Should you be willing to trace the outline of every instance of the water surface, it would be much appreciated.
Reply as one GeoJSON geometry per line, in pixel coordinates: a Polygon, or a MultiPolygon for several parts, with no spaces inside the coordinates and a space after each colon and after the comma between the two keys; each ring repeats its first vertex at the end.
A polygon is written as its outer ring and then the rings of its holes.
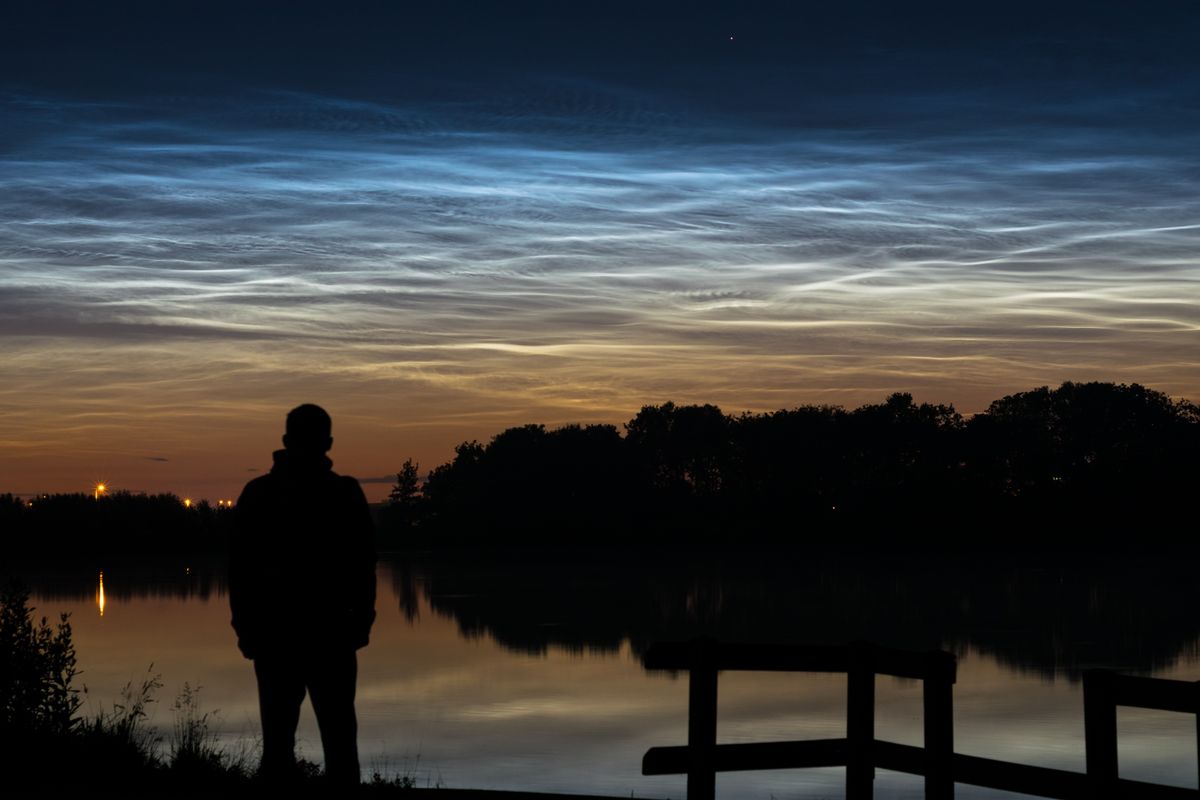
{"type": "MultiPolygon", "coordinates": [[[[359,735],[364,771],[413,773],[421,783],[652,797],[683,797],[683,777],[642,777],[639,763],[647,748],[686,741],[687,683],[685,677],[643,670],[639,655],[650,641],[704,631],[730,639],[762,640],[773,625],[777,641],[871,638],[910,647],[942,646],[960,655],[954,702],[957,752],[1083,771],[1081,668],[1105,664],[1137,672],[1190,680],[1200,678],[1195,632],[1186,630],[1187,613],[1164,612],[1135,636],[1162,598],[1134,585],[1149,574],[1170,594],[1171,577],[1154,569],[1123,576],[1048,570],[994,570],[930,588],[929,576],[889,579],[841,568],[681,567],[672,573],[649,565],[618,570],[610,564],[388,562],[380,564],[378,616],[370,647],[360,652],[359,735]],[[1112,641],[1096,641],[1108,629],[1112,641]]],[[[149,721],[167,737],[172,719],[171,702],[184,683],[199,685],[202,708],[217,711],[221,738],[232,747],[256,747],[257,705],[252,667],[236,650],[220,565],[165,561],[107,565],[101,589],[99,569],[31,569],[39,614],[70,612],[89,712],[111,707],[123,685],[157,673],[163,683],[149,721]]],[[[834,675],[723,673],[720,684],[719,739],[724,742],[837,737],[845,734],[845,678],[834,675]]],[[[1122,776],[1196,787],[1195,723],[1184,715],[1122,709],[1119,716],[1122,776]]],[[[722,774],[717,789],[725,797],[821,798],[842,796],[843,769],[722,774]]],[[[921,684],[880,677],[876,709],[879,738],[921,744],[921,684]]],[[[880,771],[876,782],[882,797],[921,797],[921,779],[880,771]]],[[[299,733],[302,755],[320,762],[320,739],[306,704],[299,733]]],[[[1016,797],[959,786],[960,798],[1016,797]]],[[[319,586],[296,586],[296,592],[321,591],[319,586]]]]}

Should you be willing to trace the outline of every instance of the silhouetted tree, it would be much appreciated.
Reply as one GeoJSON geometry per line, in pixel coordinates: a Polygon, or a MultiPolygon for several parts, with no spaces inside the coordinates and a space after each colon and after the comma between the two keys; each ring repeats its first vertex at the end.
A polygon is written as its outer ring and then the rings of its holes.
{"type": "Polygon", "coordinates": [[[1059,538],[1093,538],[1097,531],[1115,532],[1132,525],[1148,533],[1164,530],[1200,475],[1196,457],[1200,443],[1200,427],[1194,403],[1174,401],[1164,394],[1138,385],[1066,382],[1056,389],[1045,387],[1004,397],[992,403],[986,412],[970,422],[972,474],[982,496],[997,504],[1005,519],[1037,518],[1060,530],[1059,538]]]}
{"type": "Polygon", "coordinates": [[[732,427],[735,463],[725,481],[733,519],[751,520],[791,537],[803,537],[826,532],[836,513],[844,466],[840,445],[840,434],[846,413],[843,409],[831,406],[806,406],[765,414],[742,414],[732,427]]]}
{"type": "Polygon", "coordinates": [[[904,392],[850,411],[830,406],[806,406],[769,413],[729,417],[714,405],[647,405],[626,426],[623,438],[610,426],[569,426],[555,430],[532,424],[502,431],[486,445],[463,443],[453,461],[432,471],[424,492],[435,524],[428,531],[435,540],[605,542],[620,538],[689,543],[712,537],[793,542],[812,548],[988,547],[1103,540],[1099,527],[1118,537],[1154,519],[1165,524],[1200,475],[1200,416],[1195,405],[1134,385],[1068,383],[1002,398],[967,422],[951,405],[918,402],[904,392]]]}
{"type": "Polygon", "coordinates": [[[733,423],[718,407],[711,405],[678,406],[669,402],[659,406],[644,406],[633,420],[625,425],[625,441],[637,485],[631,499],[635,523],[679,537],[704,537],[724,527],[724,496],[734,472],[733,423]]]}
{"type": "Polygon", "coordinates": [[[228,508],[213,509],[203,504],[186,507],[180,498],[172,494],[147,495],[118,491],[98,497],[81,493],[44,495],[27,502],[0,503],[0,511],[5,523],[0,540],[0,552],[38,554],[45,553],[51,541],[56,552],[68,552],[74,555],[94,555],[220,552],[227,546],[228,508]]]}
{"type": "MultiPolygon", "coordinates": [[[[452,460],[433,469],[421,485],[417,464],[406,460],[380,517],[381,533],[406,543],[606,544],[618,541],[692,544],[702,540],[785,541],[813,549],[960,547],[1018,548],[1130,546],[1132,531],[1146,547],[1177,547],[1184,533],[1175,520],[1190,512],[1187,502],[1200,476],[1200,408],[1136,384],[1068,383],[1005,396],[966,422],[951,405],[920,403],[904,392],[850,411],[834,406],[810,406],[730,417],[714,405],[646,405],[626,425],[623,437],[613,425],[569,425],[551,430],[537,423],[505,429],[486,443],[460,443],[452,460]]],[[[89,495],[60,495],[28,505],[16,497],[0,496],[1,546],[8,552],[37,549],[52,531],[85,553],[101,548],[130,552],[170,552],[221,547],[222,511],[202,504],[185,511],[176,497],[115,494],[96,500],[89,495]]]]}
{"type": "Polygon", "coordinates": [[[638,463],[643,475],[653,485],[669,491],[679,491],[694,496],[712,496],[720,492],[731,464],[732,446],[730,434],[731,422],[717,406],[677,406],[669,402],[661,406],[644,406],[636,417],[626,424],[626,437],[630,445],[638,454],[638,463]]]}
{"type": "Polygon", "coordinates": [[[844,461],[834,504],[861,525],[871,526],[880,536],[898,519],[917,522],[929,529],[941,529],[950,524],[958,480],[960,436],[963,426],[962,418],[952,406],[926,403],[916,404],[909,393],[895,393],[882,404],[861,406],[843,419],[841,441],[841,457],[844,461]]]}
{"type": "Polygon", "coordinates": [[[388,494],[389,504],[393,506],[406,507],[413,505],[420,492],[420,484],[418,475],[419,465],[410,458],[405,461],[396,477],[396,482],[388,494]]]}
{"type": "Polygon", "coordinates": [[[381,537],[380,544],[390,546],[398,546],[411,542],[413,530],[420,525],[424,510],[424,501],[419,473],[419,465],[410,458],[405,460],[396,476],[396,481],[388,494],[388,505],[380,512],[378,526],[381,537]]]}
{"type": "Polygon", "coordinates": [[[479,540],[509,541],[514,537],[527,541],[573,542],[584,536],[610,535],[620,523],[620,505],[613,493],[621,489],[627,471],[623,464],[623,442],[613,425],[567,426],[550,432],[540,425],[528,425],[505,430],[484,447],[476,442],[460,444],[453,461],[432,471],[424,489],[431,525],[442,539],[456,540],[465,536],[479,540]]]}

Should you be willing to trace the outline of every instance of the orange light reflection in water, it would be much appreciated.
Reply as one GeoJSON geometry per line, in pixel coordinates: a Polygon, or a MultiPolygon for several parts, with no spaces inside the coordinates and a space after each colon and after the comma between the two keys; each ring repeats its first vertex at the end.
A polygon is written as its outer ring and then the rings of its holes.
{"type": "Polygon", "coordinates": [[[99,610],[99,616],[103,618],[106,604],[104,585],[104,578],[103,571],[100,571],[99,576],[99,581],[96,596],[96,603],[99,610]]]}

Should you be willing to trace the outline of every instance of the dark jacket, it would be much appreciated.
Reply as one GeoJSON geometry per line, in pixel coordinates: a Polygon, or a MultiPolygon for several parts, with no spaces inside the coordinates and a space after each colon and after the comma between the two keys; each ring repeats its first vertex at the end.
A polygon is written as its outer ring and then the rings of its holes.
{"type": "Polygon", "coordinates": [[[248,482],[237,502],[229,572],[232,621],[242,653],[249,659],[266,654],[318,652],[334,648],[360,648],[366,645],[374,618],[376,554],[373,541],[373,525],[366,499],[355,479],[332,472],[332,462],[322,454],[276,450],[272,472],[248,482]]]}

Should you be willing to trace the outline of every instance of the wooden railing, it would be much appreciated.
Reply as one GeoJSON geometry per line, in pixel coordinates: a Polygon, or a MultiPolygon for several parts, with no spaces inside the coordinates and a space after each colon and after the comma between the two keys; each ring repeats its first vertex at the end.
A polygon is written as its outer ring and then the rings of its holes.
{"type": "Polygon", "coordinates": [[[1200,708],[1200,683],[1123,676],[1103,669],[1084,673],[1086,774],[953,753],[953,688],[956,678],[956,657],[944,651],[911,652],[862,643],[840,646],[811,646],[720,643],[705,637],[682,643],[655,643],[643,657],[646,669],[690,672],[688,745],[651,748],[643,758],[643,775],[687,774],[687,800],[714,800],[716,772],[845,766],[847,800],[871,800],[876,767],[925,777],[926,800],[951,800],[956,782],[1062,800],[1083,800],[1200,798],[1200,791],[1123,779],[1118,776],[1116,710],[1118,705],[1196,713],[1200,708]],[[717,745],[717,681],[719,671],[771,671],[845,673],[848,677],[846,738],[717,745]],[[876,674],[922,680],[924,703],[924,747],[917,747],[874,738],[875,679],[876,674]]]}

